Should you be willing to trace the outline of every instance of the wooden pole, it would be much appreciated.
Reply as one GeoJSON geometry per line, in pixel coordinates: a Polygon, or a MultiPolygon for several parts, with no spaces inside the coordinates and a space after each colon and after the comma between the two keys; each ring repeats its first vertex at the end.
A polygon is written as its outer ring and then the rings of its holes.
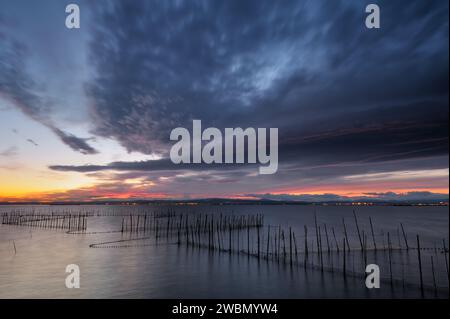
{"type": "Polygon", "coordinates": [[[298,254],[297,245],[296,241],[295,232],[293,232],[293,238],[295,250],[295,255],[296,261],[298,264],[298,254]]]}
{"type": "Polygon", "coordinates": [[[377,248],[377,247],[375,238],[373,225],[371,217],[369,217],[370,227],[371,227],[371,231],[373,242],[374,248],[376,252],[377,248]]]}
{"type": "Polygon", "coordinates": [[[346,248],[345,237],[343,240],[343,270],[344,280],[346,277],[346,248]]]}
{"type": "Polygon", "coordinates": [[[391,249],[391,247],[390,234],[389,232],[387,233],[388,239],[388,250],[389,266],[390,276],[390,280],[391,286],[393,283],[392,266],[391,249]]]}
{"type": "Polygon", "coordinates": [[[324,224],[325,234],[326,235],[327,247],[328,254],[330,254],[331,250],[330,248],[330,244],[328,235],[327,228],[326,224],[324,224]]]}
{"type": "Polygon", "coordinates": [[[357,230],[359,240],[361,248],[362,251],[364,249],[363,246],[362,240],[360,232],[358,223],[355,211],[354,209],[353,212],[354,217],[357,230]]]}
{"type": "Polygon", "coordinates": [[[343,227],[345,239],[344,245],[346,242],[348,250],[350,250],[350,247],[348,239],[348,235],[346,227],[344,218],[342,219],[343,225],[343,227]]]}
{"type": "Polygon", "coordinates": [[[260,258],[260,228],[258,225],[257,230],[257,251],[258,261],[260,258]]]}
{"type": "Polygon", "coordinates": [[[443,245],[444,253],[443,251],[445,260],[447,274],[448,284],[450,281],[449,270],[449,266],[447,254],[447,250],[445,242],[445,239],[443,239],[443,245]]]}
{"type": "Polygon", "coordinates": [[[318,253],[320,253],[319,235],[319,232],[317,222],[317,217],[315,213],[314,216],[315,227],[316,237],[316,242],[318,253]]]}
{"type": "Polygon", "coordinates": [[[320,226],[318,230],[319,232],[319,255],[321,268],[321,272],[323,272],[324,268],[323,259],[322,249],[321,234],[321,230],[320,226]]]}
{"type": "Polygon", "coordinates": [[[290,262],[291,267],[292,265],[292,231],[290,226],[289,229],[289,246],[290,262]]]}
{"type": "Polygon", "coordinates": [[[435,273],[434,264],[433,256],[429,256],[431,257],[431,262],[432,274],[434,289],[436,295],[437,292],[437,285],[435,273]]]}
{"type": "Polygon", "coordinates": [[[332,231],[333,237],[335,241],[337,251],[339,254],[339,246],[335,233],[334,227],[332,227],[332,231]]]}
{"type": "Polygon", "coordinates": [[[308,226],[304,225],[305,239],[305,247],[304,252],[306,257],[308,254],[308,232],[307,227],[308,226]]]}
{"type": "Polygon", "coordinates": [[[423,297],[424,289],[423,279],[422,268],[421,254],[420,247],[420,239],[418,234],[417,237],[417,248],[418,256],[419,268],[420,282],[420,286],[422,295],[423,297]]]}
{"type": "Polygon", "coordinates": [[[402,223],[400,223],[401,227],[404,240],[405,241],[406,249],[409,250],[409,244],[408,244],[406,232],[405,233],[404,227],[402,223]]]}
{"type": "Polygon", "coordinates": [[[249,257],[250,253],[250,240],[249,231],[249,227],[250,227],[248,223],[247,224],[247,252],[249,257]]]}
{"type": "Polygon", "coordinates": [[[307,231],[307,227],[308,226],[304,225],[305,237],[305,241],[304,258],[304,266],[306,270],[306,267],[308,255],[308,242],[307,235],[308,237],[307,231]]]}

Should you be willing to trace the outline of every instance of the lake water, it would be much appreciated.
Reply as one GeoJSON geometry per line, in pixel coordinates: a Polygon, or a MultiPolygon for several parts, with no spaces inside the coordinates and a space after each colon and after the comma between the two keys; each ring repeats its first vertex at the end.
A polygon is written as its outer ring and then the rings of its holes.
{"type": "MultiPolygon", "coordinates": [[[[444,243],[448,248],[449,226],[449,207],[372,206],[368,207],[291,205],[277,206],[238,205],[228,206],[40,206],[0,206],[0,214],[15,212],[23,214],[55,213],[61,215],[79,212],[88,213],[86,231],[68,233],[67,230],[4,224],[0,225],[0,298],[422,298],[448,298],[448,252],[443,249],[444,243]],[[236,217],[262,213],[264,225],[259,228],[261,257],[257,253],[257,228],[227,231],[222,234],[222,249],[209,249],[201,245],[188,244],[176,231],[164,236],[165,215],[168,211],[175,222],[180,215],[189,216],[194,221],[197,216],[232,216],[236,217]],[[130,216],[157,216],[161,223],[161,234],[157,237],[152,229],[141,232],[121,232],[123,225],[130,216]],[[366,289],[364,272],[366,264],[378,264],[382,281],[379,289],[366,289]],[[77,264],[80,268],[81,288],[68,290],[65,285],[67,264],[77,264]],[[416,234],[420,236],[421,268],[419,264],[416,234]],[[229,236],[232,236],[232,250],[227,252],[229,236]],[[347,239],[350,249],[344,254],[342,250],[347,239]],[[289,235],[289,230],[295,235],[295,247],[289,235]],[[357,217],[359,236],[353,213],[353,208],[357,217]],[[422,271],[423,292],[420,283],[420,267],[422,271]],[[305,259],[305,238],[309,252],[305,259]],[[274,253],[277,246],[281,247],[278,257],[274,253]],[[316,229],[321,229],[319,245],[316,229]],[[289,250],[289,245],[297,249],[297,254],[289,250]],[[282,231],[284,240],[275,238],[282,231]],[[406,241],[401,228],[400,223],[404,226],[406,241]],[[374,230],[372,235],[369,216],[374,230]],[[305,237],[305,224],[309,234],[305,237]]],[[[206,244],[209,238],[202,233],[196,240],[206,244]]]]}

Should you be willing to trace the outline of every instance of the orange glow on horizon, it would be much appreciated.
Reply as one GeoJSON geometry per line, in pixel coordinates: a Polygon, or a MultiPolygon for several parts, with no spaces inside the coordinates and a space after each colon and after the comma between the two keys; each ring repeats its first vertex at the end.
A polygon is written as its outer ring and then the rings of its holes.
{"type": "MultiPolygon", "coordinates": [[[[12,194],[0,194],[0,201],[5,202],[19,202],[36,201],[41,203],[56,201],[76,201],[83,202],[112,199],[125,200],[181,199],[186,198],[178,194],[172,194],[157,192],[152,193],[141,189],[118,192],[107,190],[102,190],[99,185],[64,191],[42,192],[35,192],[12,194]]],[[[341,196],[354,197],[364,196],[369,197],[368,193],[380,193],[393,192],[399,194],[404,194],[410,192],[429,192],[443,194],[449,194],[449,188],[435,188],[385,189],[379,190],[358,188],[358,189],[347,187],[340,188],[327,187],[311,189],[301,188],[279,190],[268,192],[259,192],[253,196],[234,194],[236,195],[204,194],[191,195],[190,198],[213,198],[236,199],[258,199],[257,195],[269,193],[275,195],[285,194],[290,195],[314,195],[333,194],[341,196]]]]}

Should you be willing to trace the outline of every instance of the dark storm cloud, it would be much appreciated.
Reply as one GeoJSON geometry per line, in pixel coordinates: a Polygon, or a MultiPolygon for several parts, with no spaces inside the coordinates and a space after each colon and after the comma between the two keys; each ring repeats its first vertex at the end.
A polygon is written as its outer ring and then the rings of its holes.
{"type": "Polygon", "coordinates": [[[333,164],[350,161],[371,163],[413,158],[427,158],[448,154],[448,4],[436,1],[379,1],[382,12],[382,26],[380,30],[369,30],[364,27],[365,3],[342,1],[282,1],[191,1],[185,2],[113,1],[109,7],[99,5],[94,12],[97,25],[91,44],[91,59],[98,76],[87,85],[88,94],[94,99],[92,110],[96,127],[93,133],[116,139],[129,150],[146,153],[167,151],[170,129],[179,126],[190,127],[191,119],[201,119],[204,125],[222,127],[280,127],[280,162],[333,164]]]}
{"type": "Polygon", "coordinates": [[[280,152],[285,156],[280,158],[280,163],[293,161],[301,153],[302,160],[317,164],[327,164],[343,162],[362,162],[372,165],[377,162],[383,162],[414,158],[428,158],[448,154],[448,106],[443,102],[424,101],[424,102],[382,107],[373,110],[365,110],[358,112],[347,113],[335,119],[334,129],[328,129],[326,123],[318,124],[314,133],[303,128],[293,129],[280,138],[280,152]]]}
{"type": "MultiPolygon", "coordinates": [[[[34,82],[26,67],[26,63],[27,59],[30,54],[30,49],[25,45],[11,37],[11,30],[6,30],[6,26],[0,18],[0,96],[8,100],[27,116],[51,129],[63,142],[74,150],[86,154],[93,154],[97,151],[87,144],[86,139],[80,138],[62,131],[57,126],[50,118],[51,107],[52,101],[44,94],[45,90],[44,85],[34,82]]],[[[27,141],[37,146],[33,140],[27,138],[27,141]]]]}

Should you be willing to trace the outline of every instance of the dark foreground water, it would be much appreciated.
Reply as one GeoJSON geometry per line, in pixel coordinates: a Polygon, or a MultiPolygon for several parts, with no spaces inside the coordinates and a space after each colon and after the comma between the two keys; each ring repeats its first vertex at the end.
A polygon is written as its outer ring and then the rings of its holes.
{"type": "MultiPolygon", "coordinates": [[[[448,247],[449,215],[448,207],[359,207],[355,209],[361,234],[358,236],[352,207],[326,206],[244,206],[136,206],[132,207],[114,206],[0,206],[0,215],[6,212],[53,212],[62,213],[91,212],[85,233],[68,233],[64,230],[12,225],[0,225],[0,298],[422,298],[448,298],[448,253],[443,247],[448,247]],[[257,241],[255,228],[248,235],[245,230],[233,232],[233,252],[213,250],[184,243],[178,244],[176,235],[155,237],[151,232],[139,233],[121,233],[121,225],[125,215],[138,214],[166,213],[170,208],[175,216],[182,214],[234,215],[264,214],[264,226],[260,228],[260,250],[266,253],[267,241],[271,252],[278,244],[266,232],[284,230],[284,247],[289,245],[288,229],[295,233],[297,254],[287,252],[277,257],[269,253],[269,258],[258,258],[256,253],[257,241]],[[373,263],[379,265],[382,279],[380,289],[366,289],[364,274],[365,265],[373,263]],[[81,272],[81,289],[68,289],[65,285],[67,264],[78,264],[81,272]],[[416,234],[420,236],[423,290],[420,285],[420,271],[416,240],[416,234]],[[316,213],[322,249],[322,255],[318,252],[314,213],[316,213]],[[344,223],[351,250],[343,254],[341,243],[345,242],[344,223]],[[305,259],[305,237],[309,252],[305,259]],[[369,216],[372,220],[374,231],[372,237],[369,216]],[[361,251],[361,236],[366,252],[361,251]],[[406,241],[399,224],[404,226],[406,241]],[[303,235],[306,224],[309,236],[303,235]],[[244,253],[248,246],[252,254],[244,253]]],[[[228,234],[224,234],[224,242],[228,243],[228,234]]]]}

